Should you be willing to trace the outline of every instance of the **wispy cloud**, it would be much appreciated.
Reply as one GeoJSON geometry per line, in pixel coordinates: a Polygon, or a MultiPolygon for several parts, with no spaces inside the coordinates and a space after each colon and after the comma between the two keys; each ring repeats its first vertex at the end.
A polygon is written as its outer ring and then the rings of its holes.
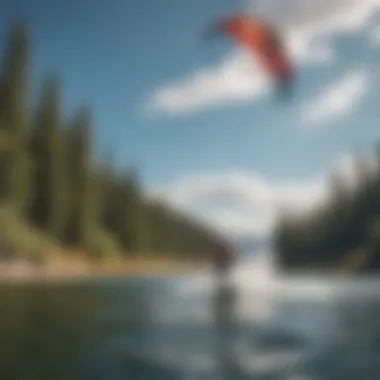
{"type": "Polygon", "coordinates": [[[312,124],[324,122],[338,116],[340,116],[352,111],[353,107],[359,103],[367,93],[370,87],[371,82],[369,72],[363,69],[358,69],[349,72],[339,78],[334,82],[328,85],[316,98],[311,100],[302,110],[303,115],[306,121],[312,124]]]}
{"type": "MultiPolygon", "coordinates": [[[[258,11],[272,19],[282,27],[292,56],[297,64],[327,65],[332,63],[336,53],[331,44],[331,36],[340,31],[354,31],[362,28],[380,5],[380,0],[267,0],[259,2],[258,11]]],[[[155,111],[177,115],[192,112],[201,108],[230,103],[234,101],[252,100],[262,96],[268,89],[269,82],[263,74],[259,65],[252,58],[239,51],[226,58],[222,63],[215,67],[201,69],[186,77],[165,85],[155,90],[148,101],[148,107],[151,111],[155,111]]]]}

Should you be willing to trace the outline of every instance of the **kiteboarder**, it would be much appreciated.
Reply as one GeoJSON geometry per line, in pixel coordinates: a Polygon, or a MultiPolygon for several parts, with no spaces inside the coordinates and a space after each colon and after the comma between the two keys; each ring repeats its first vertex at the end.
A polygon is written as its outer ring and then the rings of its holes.
{"type": "Polygon", "coordinates": [[[229,273],[236,259],[236,255],[232,247],[227,243],[222,243],[217,245],[215,250],[213,251],[212,262],[216,272],[218,276],[223,276],[229,273]]]}

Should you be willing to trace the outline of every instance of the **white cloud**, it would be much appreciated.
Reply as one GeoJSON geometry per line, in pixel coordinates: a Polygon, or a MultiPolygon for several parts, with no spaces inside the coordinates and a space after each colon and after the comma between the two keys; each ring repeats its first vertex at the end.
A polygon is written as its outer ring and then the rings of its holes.
{"type": "MultiPolygon", "coordinates": [[[[292,56],[298,64],[328,64],[333,60],[336,53],[332,47],[330,37],[337,32],[354,32],[364,27],[375,11],[379,10],[380,0],[261,0],[255,3],[255,9],[262,14],[273,20],[282,27],[292,56]]],[[[224,104],[233,100],[250,100],[262,95],[268,88],[268,81],[256,62],[243,53],[237,52],[216,67],[202,69],[187,77],[165,85],[155,90],[149,102],[149,109],[172,114],[184,114],[205,107],[224,104]]]]}
{"type": "Polygon", "coordinates": [[[324,192],[323,183],[320,179],[315,179],[301,183],[273,183],[262,178],[259,174],[241,171],[242,172],[233,172],[217,173],[209,175],[195,175],[181,180],[170,188],[162,191],[163,196],[174,206],[199,218],[227,234],[240,235],[244,236],[249,234],[262,235],[268,234],[279,209],[279,204],[286,199],[289,203],[298,203],[298,200],[310,200],[324,192]]]}
{"type": "MultiPolygon", "coordinates": [[[[280,211],[286,209],[296,213],[301,213],[312,208],[324,200],[330,191],[328,184],[330,175],[321,175],[301,180],[275,181],[268,180],[257,173],[245,171],[231,171],[204,175],[188,175],[167,188],[154,191],[154,196],[165,200],[176,208],[196,217],[226,234],[237,237],[253,235],[262,236],[271,232],[274,222],[278,216],[280,211]]],[[[350,187],[355,185],[356,162],[349,155],[340,159],[335,166],[335,171],[341,175],[350,187]]],[[[363,157],[363,161],[371,168],[375,168],[373,157],[363,157]]]]}
{"type": "Polygon", "coordinates": [[[227,101],[242,100],[260,95],[267,87],[267,81],[265,75],[258,75],[260,68],[251,58],[246,52],[238,52],[237,54],[233,54],[229,57],[220,66],[216,68],[200,70],[182,81],[164,86],[156,91],[152,96],[150,107],[154,109],[163,110],[171,114],[181,114],[199,108],[215,104],[221,104],[227,101]]]}
{"type": "Polygon", "coordinates": [[[371,82],[369,72],[365,70],[359,69],[348,72],[334,82],[328,85],[316,98],[311,100],[303,109],[302,111],[305,117],[306,121],[314,123],[324,121],[343,114],[352,109],[352,107],[359,103],[361,99],[365,96],[369,89],[371,82]]]}

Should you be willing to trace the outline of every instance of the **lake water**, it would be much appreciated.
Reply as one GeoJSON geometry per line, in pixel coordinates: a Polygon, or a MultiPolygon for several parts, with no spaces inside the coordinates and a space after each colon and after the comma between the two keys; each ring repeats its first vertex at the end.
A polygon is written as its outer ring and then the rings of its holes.
{"type": "Polygon", "coordinates": [[[9,380],[54,380],[192,379],[379,379],[380,339],[378,324],[379,296],[377,281],[358,284],[351,281],[304,278],[280,279],[267,262],[247,261],[240,265],[229,280],[230,297],[218,291],[213,276],[206,272],[187,276],[136,278],[119,278],[28,286],[0,286],[0,379],[9,380]],[[229,298],[233,313],[221,318],[222,309],[216,308],[228,305],[229,298]]]}

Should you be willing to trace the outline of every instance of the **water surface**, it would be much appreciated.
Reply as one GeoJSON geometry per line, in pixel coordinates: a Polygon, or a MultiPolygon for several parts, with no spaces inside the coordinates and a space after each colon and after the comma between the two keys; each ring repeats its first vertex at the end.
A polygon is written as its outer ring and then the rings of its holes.
{"type": "Polygon", "coordinates": [[[30,380],[71,379],[117,380],[126,379],[295,379],[337,379],[355,372],[362,379],[380,379],[378,346],[380,341],[377,337],[378,298],[375,284],[363,285],[319,279],[281,279],[259,262],[241,264],[230,280],[232,291],[230,297],[233,313],[229,318],[215,322],[217,304],[222,310],[226,302],[222,293],[218,304],[216,283],[208,273],[183,276],[140,278],[116,278],[33,285],[1,285],[0,290],[0,302],[2,310],[0,321],[0,379],[30,380]]]}

